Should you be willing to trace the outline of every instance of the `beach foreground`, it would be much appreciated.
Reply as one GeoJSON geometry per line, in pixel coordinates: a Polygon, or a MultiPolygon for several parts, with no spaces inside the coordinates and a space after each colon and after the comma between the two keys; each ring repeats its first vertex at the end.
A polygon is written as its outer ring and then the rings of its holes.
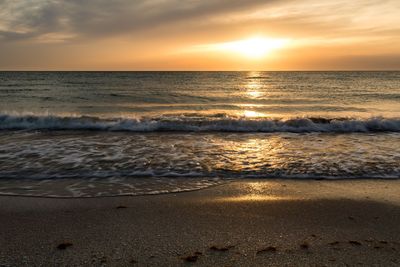
{"type": "Polygon", "coordinates": [[[187,265],[216,266],[341,266],[351,265],[399,266],[400,259],[400,180],[338,180],[334,181],[320,180],[241,180],[197,191],[176,194],[80,199],[66,199],[0,196],[0,265],[11,266],[70,266],[74,265],[113,266],[172,266],[187,265]]]}

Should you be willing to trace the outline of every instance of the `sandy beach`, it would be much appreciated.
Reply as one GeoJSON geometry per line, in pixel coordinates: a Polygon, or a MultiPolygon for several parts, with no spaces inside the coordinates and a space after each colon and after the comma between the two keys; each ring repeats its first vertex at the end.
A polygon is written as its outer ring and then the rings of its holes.
{"type": "Polygon", "coordinates": [[[0,248],[0,266],[181,266],[358,266],[399,266],[400,259],[400,180],[339,180],[335,181],[317,180],[241,180],[202,190],[175,194],[81,199],[65,199],[0,196],[0,225],[1,231],[0,248]]]}
{"type": "Polygon", "coordinates": [[[291,267],[353,266],[400,267],[400,0],[373,1],[317,0],[277,1],[263,0],[108,0],[86,1],[46,0],[0,0],[0,267],[124,266],[291,267]]]}

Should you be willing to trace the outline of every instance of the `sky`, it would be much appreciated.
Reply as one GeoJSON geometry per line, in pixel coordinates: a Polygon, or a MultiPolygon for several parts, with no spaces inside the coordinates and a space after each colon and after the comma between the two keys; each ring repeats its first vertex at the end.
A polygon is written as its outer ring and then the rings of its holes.
{"type": "Polygon", "coordinates": [[[168,0],[0,0],[0,70],[7,70],[400,70],[400,0],[168,0]]]}

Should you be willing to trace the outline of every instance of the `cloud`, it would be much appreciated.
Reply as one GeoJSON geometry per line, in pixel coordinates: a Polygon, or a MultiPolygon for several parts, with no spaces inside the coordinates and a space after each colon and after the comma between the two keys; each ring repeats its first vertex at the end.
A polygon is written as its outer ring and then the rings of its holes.
{"type": "MultiPolygon", "coordinates": [[[[384,67],[397,66],[387,55],[400,55],[400,49],[397,45],[400,41],[400,0],[334,0],[330,1],[310,0],[118,0],[0,0],[0,68],[22,68],[26,66],[50,68],[73,68],[77,63],[89,69],[93,66],[133,66],[139,68],[146,64],[157,69],[164,68],[156,62],[167,62],[172,69],[175,62],[181,62],[182,66],[188,62],[195,68],[194,56],[199,62],[204,58],[202,66],[217,64],[229,66],[231,60],[216,53],[214,58],[202,51],[195,55],[184,54],[185,49],[204,44],[226,43],[247,38],[256,35],[277,39],[291,39],[293,44],[291,51],[281,51],[281,61],[287,68],[296,63],[296,69],[308,63],[307,56],[316,55],[322,60],[312,64],[322,68],[324,63],[333,56],[343,59],[343,64],[335,61],[334,64],[371,65],[375,63],[384,67]],[[305,57],[304,50],[310,51],[305,57]]],[[[242,62],[236,62],[240,68],[242,62]]]]}
{"type": "Polygon", "coordinates": [[[191,0],[187,1],[173,0],[86,0],[33,0],[29,1],[19,0],[2,0],[0,4],[0,36],[5,40],[18,40],[32,38],[45,34],[59,32],[74,34],[81,36],[103,36],[119,34],[128,34],[142,30],[149,30],[154,27],[163,26],[187,20],[191,21],[202,18],[207,18],[219,14],[223,14],[240,10],[245,10],[275,2],[277,0],[213,0],[205,1],[191,0]]]}
{"type": "MultiPolygon", "coordinates": [[[[83,0],[0,0],[0,38],[4,41],[18,41],[30,39],[42,41],[47,36],[66,36],[83,39],[88,38],[99,38],[123,35],[135,37],[144,32],[149,32],[161,28],[166,33],[175,33],[179,31],[186,35],[190,30],[202,32],[208,31],[211,33],[219,30],[232,31],[246,27],[285,33],[288,32],[294,35],[366,35],[368,31],[379,32],[393,32],[397,35],[400,30],[400,0],[356,0],[349,2],[344,0],[328,1],[304,0],[188,0],[83,0]]],[[[61,39],[56,41],[69,40],[72,38],[61,39]]]]}

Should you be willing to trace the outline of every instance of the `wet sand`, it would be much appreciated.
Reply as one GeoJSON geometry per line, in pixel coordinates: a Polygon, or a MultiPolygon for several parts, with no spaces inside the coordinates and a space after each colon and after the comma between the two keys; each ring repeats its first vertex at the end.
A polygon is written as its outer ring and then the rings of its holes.
{"type": "Polygon", "coordinates": [[[260,180],[242,180],[202,190],[175,194],[83,199],[62,199],[0,196],[0,266],[72,266],[76,265],[97,266],[308,266],[400,266],[400,180],[368,180],[338,181],[260,180]]]}

